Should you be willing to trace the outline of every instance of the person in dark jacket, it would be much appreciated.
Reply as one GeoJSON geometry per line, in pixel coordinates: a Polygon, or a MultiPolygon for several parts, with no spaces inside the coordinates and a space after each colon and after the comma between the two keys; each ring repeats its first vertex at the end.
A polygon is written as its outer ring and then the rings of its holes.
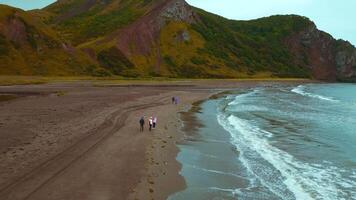
{"type": "Polygon", "coordinates": [[[172,104],[176,103],[175,102],[175,97],[173,95],[172,100],[172,104]]]}
{"type": "Polygon", "coordinates": [[[140,131],[143,132],[144,130],[144,123],[145,125],[144,117],[141,117],[140,122],[139,120],[140,126],[140,131]]]}

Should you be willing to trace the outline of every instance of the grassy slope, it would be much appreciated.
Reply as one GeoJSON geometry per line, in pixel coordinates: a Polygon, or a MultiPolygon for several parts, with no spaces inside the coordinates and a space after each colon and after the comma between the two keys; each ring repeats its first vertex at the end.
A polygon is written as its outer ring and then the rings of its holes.
{"type": "Polygon", "coordinates": [[[0,74],[27,75],[75,75],[90,74],[94,75],[102,70],[83,53],[79,52],[70,53],[64,50],[63,46],[64,42],[57,36],[59,35],[47,25],[43,23],[30,13],[17,9],[6,6],[0,6],[0,24],[10,29],[9,21],[13,20],[25,27],[19,30],[20,34],[25,34],[25,41],[16,41],[6,37],[5,38],[5,33],[0,31],[0,74]]]}
{"type": "MultiPolygon", "coordinates": [[[[303,66],[296,66],[290,63],[294,58],[284,44],[284,40],[290,35],[306,28],[313,23],[307,18],[292,15],[288,16],[275,16],[249,21],[241,21],[229,20],[196,8],[195,10],[201,18],[201,22],[190,25],[179,22],[170,22],[161,32],[159,48],[161,54],[162,66],[158,74],[159,75],[174,77],[217,78],[236,78],[259,77],[289,77],[310,78],[310,72],[303,66]],[[183,32],[187,32],[189,36],[189,41],[181,41],[177,40],[177,36],[183,32]]],[[[141,58],[140,59],[134,58],[134,63],[140,66],[154,66],[156,54],[145,59],[141,58]]],[[[153,52],[157,52],[154,48],[153,52]]]]}
{"type": "Polygon", "coordinates": [[[111,73],[126,76],[157,76],[207,78],[268,77],[274,76],[281,77],[309,77],[310,73],[302,66],[293,66],[291,61],[293,57],[283,43],[285,37],[307,27],[311,23],[308,19],[297,16],[277,16],[250,21],[232,21],[196,8],[194,9],[201,18],[201,22],[191,25],[183,23],[172,22],[162,29],[160,38],[149,56],[135,55],[130,56],[129,61],[120,54],[114,54],[115,40],[111,40],[98,46],[94,42],[106,36],[112,32],[131,23],[147,12],[157,1],[128,0],[124,1],[109,1],[105,4],[96,4],[83,8],[85,0],[69,0],[58,2],[46,8],[45,12],[51,13],[48,22],[52,23],[64,38],[81,48],[93,48],[97,54],[97,58],[111,73]],[[187,31],[190,40],[184,41],[177,41],[177,35],[187,31]],[[156,68],[158,56],[160,60],[160,68],[156,68]],[[76,15],[67,14],[76,11],[76,15]],[[125,65],[130,67],[124,69],[125,65]]]}
{"type": "Polygon", "coordinates": [[[200,50],[202,54],[206,53],[215,60],[222,60],[224,66],[238,71],[245,74],[254,76],[260,72],[272,72],[273,76],[284,77],[309,77],[309,72],[305,70],[304,66],[295,66],[290,64],[293,57],[285,46],[283,42],[286,37],[303,29],[308,27],[312,23],[306,18],[292,15],[288,16],[275,16],[249,21],[238,21],[230,20],[211,14],[199,9],[195,9],[203,22],[193,25],[193,29],[202,35],[206,42],[205,47],[200,50]]]}
{"type": "MultiPolygon", "coordinates": [[[[11,71],[15,66],[21,68],[16,70],[22,74],[70,75],[91,74],[100,74],[104,75],[109,73],[126,76],[155,76],[197,78],[231,78],[262,77],[310,77],[310,73],[303,65],[297,66],[291,64],[294,58],[284,44],[285,38],[312,25],[311,21],[303,17],[291,15],[287,16],[276,16],[249,21],[240,21],[228,20],[219,16],[194,8],[202,21],[198,23],[190,25],[180,22],[171,22],[161,30],[160,38],[157,38],[157,43],[153,48],[150,56],[134,55],[126,58],[114,49],[115,39],[102,43],[98,46],[95,42],[105,37],[114,31],[131,23],[147,12],[156,1],[146,0],[108,0],[103,4],[98,3],[88,7],[83,8],[84,0],[69,0],[56,2],[43,10],[32,12],[36,19],[41,18],[45,23],[50,24],[61,36],[53,36],[57,34],[43,24],[28,22],[38,30],[46,30],[46,34],[55,41],[67,40],[79,48],[92,48],[97,54],[97,58],[106,70],[102,70],[94,64],[82,53],[73,57],[58,49],[53,49],[41,55],[23,56],[24,53],[12,48],[10,44],[0,34],[0,54],[13,56],[3,56],[2,63],[11,71]],[[28,63],[36,62],[36,56],[40,57],[40,67],[34,66],[29,71],[28,63]],[[176,39],[185,31],[190,39],[187,40],[176,39]],[[160,58],[161,67],[157,68],[157,58],[160,58]],[[10,60],[16,60],[15,65],[10,60]],[[76,15],[70,15],[75,11],[76,15]]],[[[8,73],[2,66],[0,74],[8,73]]],[[[8,11],[0,13],[0,20],[2,15],[8,11]]]]}
{"type": "Polygon", "coordinates": [[[115,40],[108,40],[97,45],[95,42],[112,32],[131,23],[138,18],[149,11],[154,1],[127,0],[120,2],[113,0],[106,4],[97,4],[89,8],[84,12],[78,14],[64,19],[60,18],[73,10],[81,8],[85,0],[71,0],[54,4],[44,9],[48,12],[52,13],[52,18],[49,23],[56,23],[55,27],[67,39],[80,48],[92,48],[97,54],[98,61],[102,61],[102,65],[109,66],[109,71],[117,75],[132,76],[157,76],[180,77],[208,77],[212,78],[246,76],[236,72],[236,69],[225,66],[224,58],[214,58],[207,52],[203,52],[205,40],[199,33],[190,26],[184,23],[169,23],[161,32],[161,36],[157,40],[157,45],[153,47],[150,56],[132,55],[129,59],[134,64],[133,68],[130,64],[123,64],[128,62],[120,55],[116,56],[112,55],[115,50],[111,49],[115,46],[115,40]],[[189,41],[177,42],[176,35],[183,31],[187,31],[190,37],[189,41]],[[161,57],[161,61],[162,65],[159,69],[155,69],[157,61],[157,57],[161,57]],[[131,66],[127,69],[120,69],[126,66],[131,66]],[[156,55],[158,51],[162,55],[156,55]]]}
{"type": "Polygon", "coordinates": [[[52,4],[44,10],[51,13],[51,17],[47,23],[56,24],[55,28],[63,35],[65,39],[70,40],[75,46],[95,40],[104,36],[112,32],[133,22],[141,16],[143,15],[150,5],[151,1],[143,0],[132,0],[120,1],[116,0],[106,1],[106,3],[98,3],[92,6],[84,7],[85,0],[70,0],[52,4]],[[68,17],[68,13],[75,12],[79,13],[68,17]]]}

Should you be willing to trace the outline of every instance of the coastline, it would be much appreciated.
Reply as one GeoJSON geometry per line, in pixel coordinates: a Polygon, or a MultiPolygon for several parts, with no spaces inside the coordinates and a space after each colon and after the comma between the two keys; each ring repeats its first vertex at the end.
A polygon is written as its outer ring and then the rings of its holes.
{"type": "MultiPolygon", "coordinates": [[[[233,85],[229,85],[220,89],[220,91],[216,91],[210,94],[204,98],[191,103],[189,109],[181,112],[179,117],[181,121],[182,127],[178,128],[177,133],[181,132],[182,136],[178,138],[179,140],[175,145],[177,150],[171,155],[174,156],[179,166],[179,170],[173,172],[179,174],[179,179],[181,178],[186,179],[181,175],[182,165],[181,161],[178,161],[178,155],[181,151],[179,145],[184,145],[192,140],[196,140],[195,136],[200,131],[198,130],[205,127],[205,123],[198,119],[197,114],[201,114],[203,111],[202,105],[209,101],[213,101],[234,93],[231,91],[236,90],[247,90],[256,87],[260,85],[271,84],[271,82],[258,82],[260,81],[252,82],[247,82],[241,81],[239,86],[233,85]]],[[[168,197],[173,197],[186,189],[187,189],[187,185],[184,181],[184,187],[175,187],[168,197]]],[[[272,82],[272,84],[289,84],[304,83],[315,82],[313,81],[306,81],[304,80],[300,81],[296,81],[294,80],[289,82],[281,81],[272,82]]],[[[185,196],[177,198],[180,199],[185,199],[185,196]]],[[[244,180],[240,180],[241,184],[243,185],[244,180]]],[[[223,132],[227,133],[224,129],[223,132]]],[[[230,147],[233,149],[235,147],[230,147]]],[[[166,199],[165,197],[161,199],[166,199]]],[[[219,128],[223,129],[222,127],[219,128]]]]}
{"type": "Polygon", "coordinates": [[[168,200],[194,199],[198,200],[211,199],[235,199],[231,194],[234,188],[246,186],[246,180],[239,176],[242,169],[237,168],[235,163],[237,150],[230,142],[231,138],[230,134],[223,129],[216,119],[216,110],[219,100],[231,92],[223,92],[212,96],[196,105],[196,107],[185,113],[185,125],[189,127],[186,131],[187,137],[178,144],[180,151],[177,157],[182,166],[180,173],[185,179],[186,183],[186,188],[171,195],[168,200]]]}
{"type": "Polygon", "coordinates": [[[108,199],[148,199],[165,199],[170,195],[185,188],[184,178],[180,175],[181,165],[176,159],[179,151],[177,144],[184,141],[187,131],[181,130],[182,122],[180,112],[188,111],[200,102],[217,96],[215,94],[233,89],[246,89],[260,85],[275,84],[270,82],[243,81],[227,82],[222,81],[192,82],[181,82],[182,86],[153,85],[133,86],[112,85],[96,87],[87,82],[42,85],[12,86],[0,87],[0,93],[27,94],[10,101],[0,102],[0,106],[3,111],[0,115],[0,125],[2,129],[9,132],[4,137],[10,133],[14,140],[5,140],[0,158],[1,162],[0,169],[0,198],[5,199],[67,199],[96,199],[100,197],[108,199]],[[154,115],[158,116],[158,127],[152,132],[139,133],[137,120],[143,115],[147,116],[154,115]],[[177,106],[171,104],[171,96],[178,96],[181,103],[177,106]],[[37,118],[32,117],[34,113],[38,113],[37,118]]]}
{"type": "MultiPolygon", "coordinates": [[[[243,85],[243,84],[237,88],[233,87],[219,91],[211,92],[207,94],[202,98],[198,98],[194,101],[190,101],[185,107],[185,109],[176,111],[178,115],[177,117],[178,119],[174,125],[173,129],[168,128],[168,132],[169,131],[173,132],[175,136],[174,139],[175,141],[170,148],[167,148],[166,151],[171,159],[170,160],[174,162],[174,167],[168,167],[164,170],[176,175],[170,179],[156,179],[161,181],[160,187],[155,187],[155,189],[163,189],[159,195],[151,195],[152,199],[166,199],[185,190],[187,187],[185,179],[181,174],[182,167],[182,163],[176,159],[181,150],[179,145],[183,144],[192,139],[194,140],[194,136],[200,128],[205,127],[204,123],[197,118],[196,114],[201,113],[202,109],[202,105],[206,102],[210,100],[214,100],[225,96],[229,94],[231,90],[242,89],[248,89],[253,85],[243,85]],[[172,182],[176,184],[172,185],[172,182]]],[[[143,195],[140,195],[138,199],[144,199],[147,195],[147,193],[143,195]]],[[[160,155],[155,154],[154,159],[159,159],[160,155]]],[[[152,178],[152,176],[148,176],[148,180],[152,178]]],[[[139,191],[145,191],[144,189],[139,191]]]]}

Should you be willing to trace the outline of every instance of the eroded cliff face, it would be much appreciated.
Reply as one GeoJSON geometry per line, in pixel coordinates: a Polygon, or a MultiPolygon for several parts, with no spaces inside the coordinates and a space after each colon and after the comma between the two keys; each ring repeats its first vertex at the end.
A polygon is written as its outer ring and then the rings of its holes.
{"type": "Polygon", "coordinates": [[[286,43],[288,48],[295,57],[293,61],[296,65],[304,66],[311,70],[313,78],[320,80],[330,81],[345,80],[356,80],[356,50],[350,43],[336,40],[330,35],[317,29],[316,25],[312,25],[307,28],[287,38],[286,43]]]}
{"type": "Polygon", "coordinates": [[[340,40],[337,43],[335,53],[335,61],[337,69],[337,79],[343,81],[351,81],[356,82],[356,51],[355,47],[348,42],[347,42],[340,40]]]}
{"type": "Polygon", "coordinates": [[[117,46],[126,56],[131,56],[135,54],[144,55],[149,56],[152,52],[152,48],[157,44],[159,37],[160,32],[163,27],[170,21],[177,21],[184,22],[189,24],[197,22],[199,19],[190,6],[183,0],[166,0],[161,3],[156,5],[150,12],[137,21],[131,25],[119,31],[119,34],[116,36],[117,40],[117,46]]]}
{"type": "MultiPolygon", "coordinates": [[[[162,70],[161,66],[162,60],[160,45],[160,38],[161,32],[166,26],[168,24],[172,22],[181,22],[186,24],[190,24],[198,22],[199,18],[188,4],[183,0],[164,0],[157,3],[142,17],[125,28],[119,30],[102,40],[103,43],[112,43],[109,41],[115,41],[115,47],[125,56],[133,62],[135,66],[140,66],[144,68],[150,65],[152,73],[160,74],[162,70]]],[[[181,34],[177,34],[177,38],[184,42],[190,38],[189,34],[186,30],[181,32],[181,34]]]]}

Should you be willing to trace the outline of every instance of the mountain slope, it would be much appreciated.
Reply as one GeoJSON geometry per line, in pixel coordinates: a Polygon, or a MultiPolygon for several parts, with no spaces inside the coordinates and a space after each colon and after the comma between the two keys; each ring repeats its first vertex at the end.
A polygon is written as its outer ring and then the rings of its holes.
{"type": "Polygon", "coordinates": [[[39,21],[34,16],[19,9],[12,8],[7,6],[0,5],[0,74],[35,75],[79,75],[100,73],[101,68],[96,64],[90,60],[88,56],[60,40],[56,32],[46,25],[39,21]]]}
{"type": "Polygon", "coordinates": [[[126,0],[122,1],[118,0],[61,0],[63,1],[58,1],[44,9],[50,16],[48,22],[55,25],[54,27],[67,39],[71,40],[74,45],[89,41],[106,35],[119,28],[121,28],[132,23],[147,12],[148,9],[160,1],[136,0],[126,0]]]}
{"type": "MultiPolygon", "coordinates": [[[[313,22],[304,17],[294,15],[274,16],[248,21],[229,20],[190,6],[183,0],[60,0],[44,9],[23,13],[41,22],[41,29],[48,29],[53,40],[71,47],[70,50],[77,52],[72,58],[84,60],[94,69],[102,74],[112,74],[135,77],[150,76],[182,77],[187,78],[225,78],[248,77],[301,77],[332,81],[338,80],[345,81],[356,81],[356,48],[346,41],[332,39],[330,35],[318,30],[313,22]]],[[[0,52],[12,50],[8,45],[9,37],[0,37],[0,52]]],[[[65,63],[53,59],[53,62],[77,71],[83,72],[83,68],[77,69],[65,63]]],[[[23,60],[23,64],[29,63],[23,60]]]]}
{"type": "Polygon", "coordinates": [[[146,14],[131,24],[93,42],[85,43],[79,46],[98,54],[107,48],[116,49],[124,54],[136,68],[135,72],[131,73],[139,76],[146,75],[181,77],[220,77],[225,78],[232,77],[266,76],[289,77],[311,77],[322,80],[351,79],[355,78],[355,60],[353,56],[355,49],[347,42],[334,40],[331,36],[317,29],[314,23],[304,17],[292,15],[286,16],[275,16],[249,21],[241,21],[229,20],[190,6],[184,0],[169,0],[157,3],[146,10],[146,14]],[[348,52],[339,52],[347,46],[348,52]]]}

